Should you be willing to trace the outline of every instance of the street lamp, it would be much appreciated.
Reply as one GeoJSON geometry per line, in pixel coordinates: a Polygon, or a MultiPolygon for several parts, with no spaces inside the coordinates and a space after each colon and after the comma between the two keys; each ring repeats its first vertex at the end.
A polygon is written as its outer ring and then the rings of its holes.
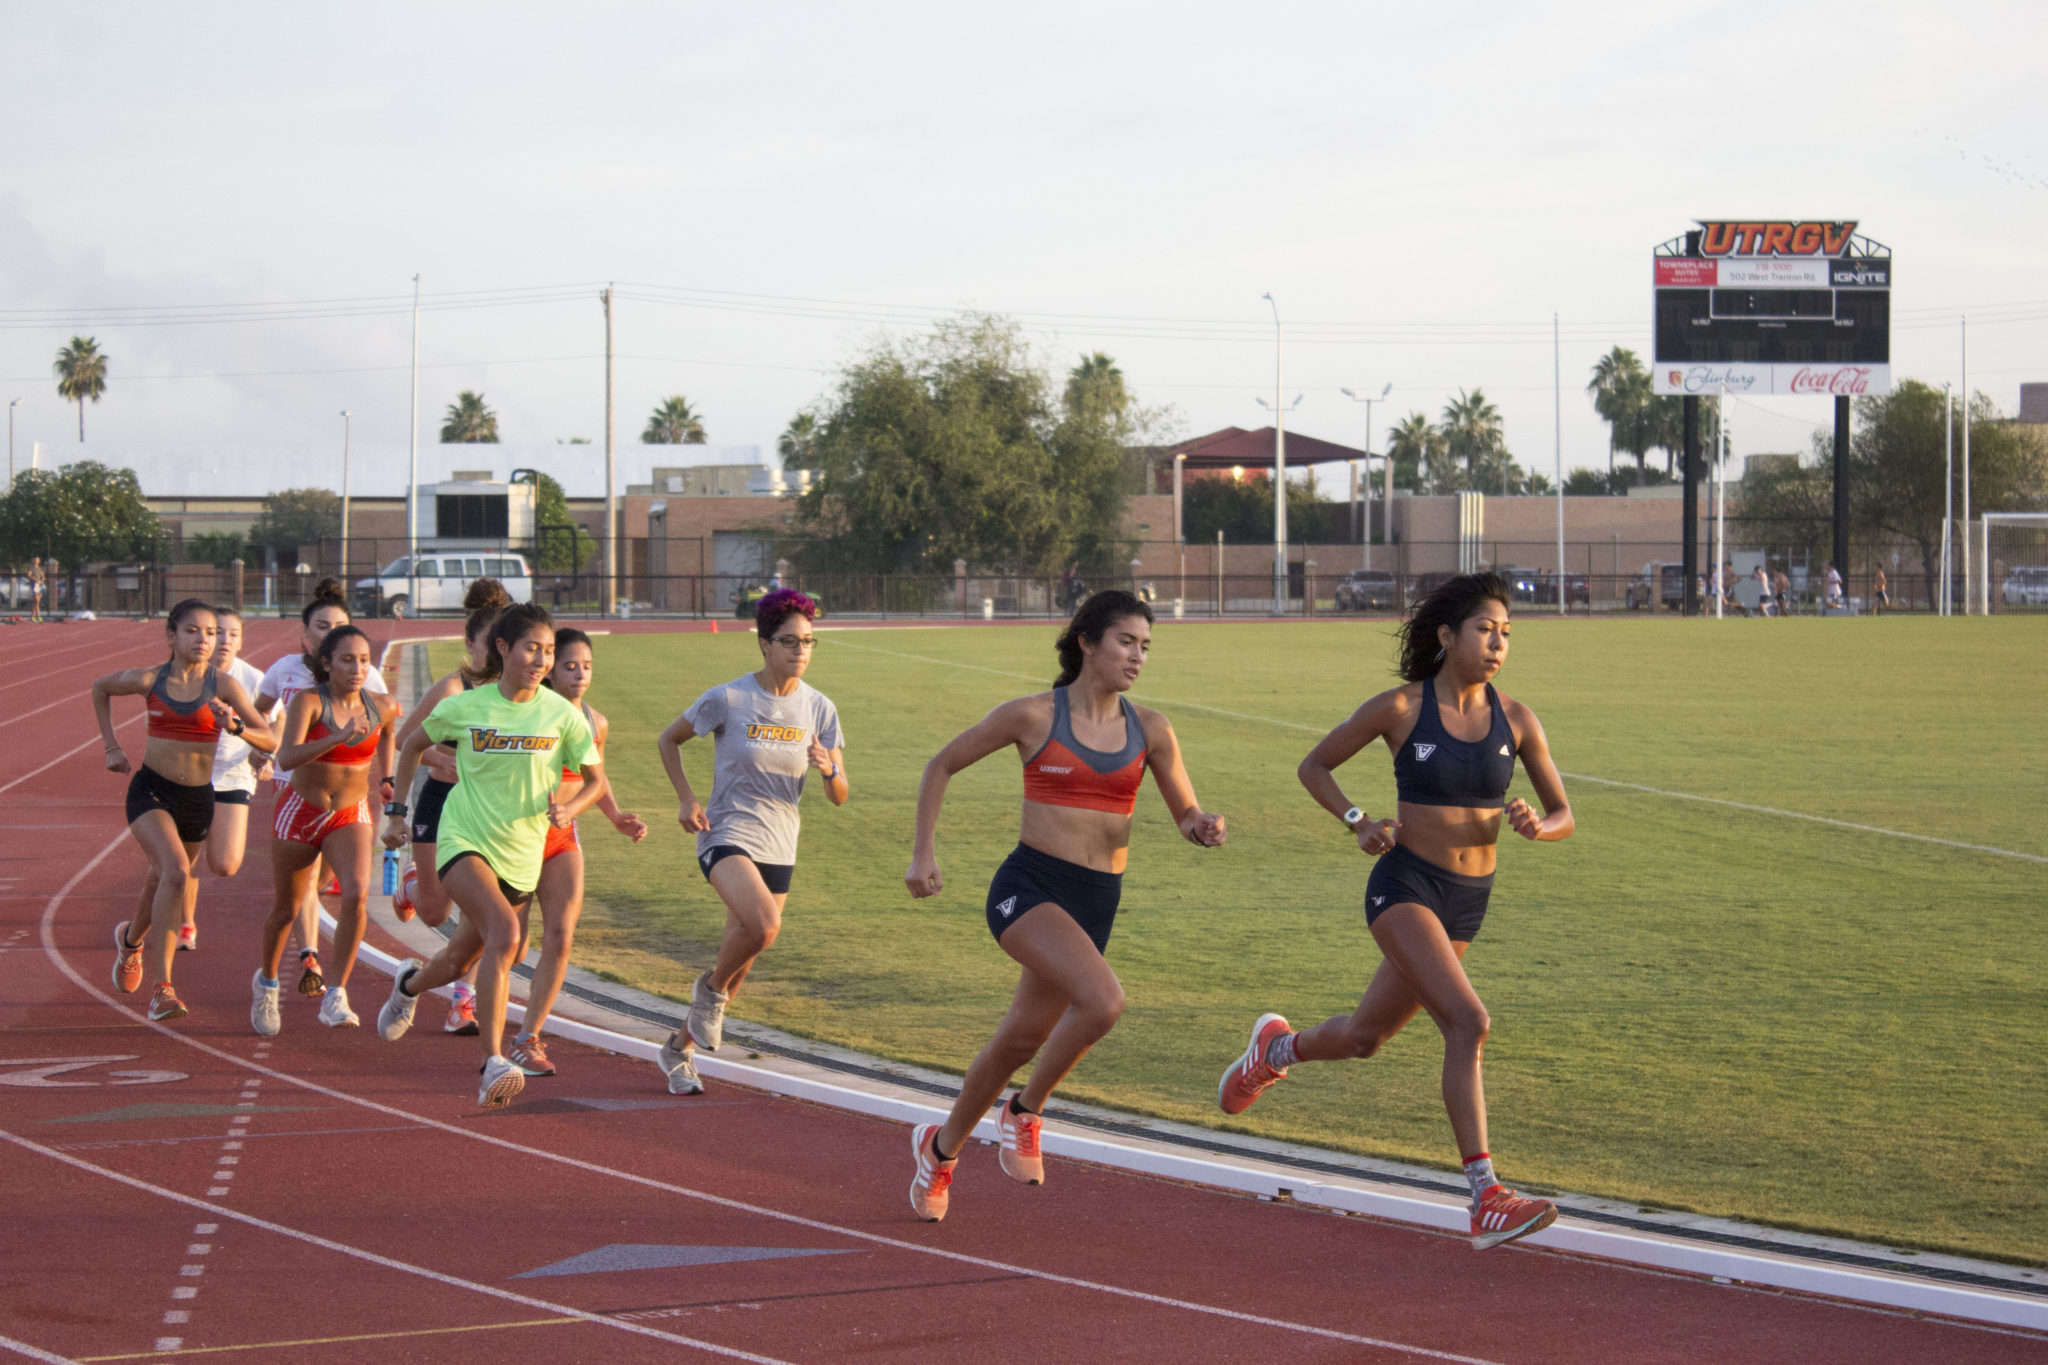
{"type": "MultiPolygon", "coordinates": [[[[1362,567],[1369,570],[1371,566],[1370,504],[1371,498],[1371,448],[1373,432],[1372,417],[1373,402],[1384,400],[1391,391],[1391,381],[1382,388],[1381,394],[1361,396],[1348,387],[1339,390],[1355,402],[1363,402],[1366,406],[1365,445],[1365,473],[1363,487],[1361,539],[1363,550],[1362,567]]],[[[1358,503],[1360,487],[1354,466],[1353,502],[1358,503]]],[[[1387,514],[1391,532],[1391,505],[1387,514]]]]}
{"type": "Polygon", "coordinates": [[[19,397],[9,400],[8,409],[8,478],[7,491],[11,493],[14,480],[15,465],[14,410],[20,401],[19,397]]]}
{"type": "Polygon", "coordinates": [[[1275,396],[1272,408],[1275,419],[1275,547],[1273,571],[1274,615],[1285,615],[1287,611],[1286,552],[1287,533],[1283,395],[1284,387],[1284,335],[1276,303],[1269,291],[1261,296],[1271,305],[1276,329],[1276,371],[1275,396]]]}
{"type": "Polygon", "coordinates": [[[348,562],[350,526],[350,440],[351,412],[343,409],[340,414],[344,419],[344,447],[343,451],[340,568],[344,596],[352,596],[349,580],[348,562]]]}

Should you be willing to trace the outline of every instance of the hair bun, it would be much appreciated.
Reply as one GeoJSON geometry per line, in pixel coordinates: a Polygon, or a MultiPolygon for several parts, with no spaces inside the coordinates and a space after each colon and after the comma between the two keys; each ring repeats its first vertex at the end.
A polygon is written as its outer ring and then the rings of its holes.
{"type": "Polygon", "coordinates": [[[345,586],[341,579],[331,576],[320,579],[311,592],[311,601],[330,601],[346,605],[345,586]]]}
{"type": "Polygon", "coordinates": [[[473,612],[486,609],[507,607],[513,603],[508,591],[498,579],[490,577],[481,577],[470,583],[463,600],[464,611],[473,612]]]}

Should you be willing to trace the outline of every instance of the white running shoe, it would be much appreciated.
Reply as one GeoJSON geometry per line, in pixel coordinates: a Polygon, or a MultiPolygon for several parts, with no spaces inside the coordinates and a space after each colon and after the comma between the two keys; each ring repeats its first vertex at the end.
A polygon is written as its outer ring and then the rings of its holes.
{"type": "Polygon", "coordinates": [[[658,1055],[658,1064],[667,1078],[669,1093],[676,1095],[693,1095],[703,1093],[704,1086],[697,1072],[689,1048],[676,1049],[672,1039],[664,1042],[658,1055]]]}
{"type": "Polygon", "coordinates": [[[329,988],[323,997],[318,1016],[320,1023],[332,1028],[360,1026],[360,1018],[350,1007],[345,987],[337,985],[329,988]]]}
{"type": "Polygon", "coordinates": [[[502,1055],[494,1055],[483,1065],[477,1105],[483,1109],[494,1109],[503,1107],[524,1088],[526,1077],[521,1069],[502,1055]]]}
{"type": "Polygon", "coordinates": [[[722,1041],[722,1030],[725,1008],[730,996],[711,989],[708,970],[693,982],[691,1006],[688,1013],[687,1026],[689,1035],[698,1047],[716,1053],[722,1041]]]}
{"type": "Polygon", "coordinates": [[[401,1038],[411,1026],[418,1003],[418,997],[406,994],[401,987],[422,969],[425,964],[416,958],[405,963],[396,975],[392,990],[378,1015],[378,1032],[385,1041],[394,1042],[401,1038]]]}
{"type": "Polygon", "coordinates": [[[281,1016],[278,985],[264,986],[260,969],[252,976],[252,1000],[250,1016],[253,1030],[259,1036],[270,1037],[278,1035],[281,1030],[281,1016]]]}

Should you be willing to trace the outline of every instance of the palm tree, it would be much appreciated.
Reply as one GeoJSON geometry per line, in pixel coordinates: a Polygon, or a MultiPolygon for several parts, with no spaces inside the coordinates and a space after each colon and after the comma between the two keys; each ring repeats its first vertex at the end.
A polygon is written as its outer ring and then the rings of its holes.
{"type": "Polygon", "coordinates": [[[793,469],[815,467],[816,449],[818,431],[815,413],[800,410],[794,417],[778,439],[777,448],[783,467],[793,469]]]}
{"type": "Polygon", "coordinates": [[[1596,362],[1587,389],[1593,396],[1596,413],[1610,424],[1610,481],[1613,472],[1614,456],[1617,448],[1616,395],[1628,376],[1643,369],[1640,360],[1632,350],[1617,345],[1596,362]]]}
{"type": "Polygon", "coordinates": [[[1388,453],[1394,464],[1397,484],[1408,487],[1417,492],[1438,493],[1453,491],[1460,485],[1455,468],[1447,458],[1442,436],[1421,411],[1412,413],[1393,428],[1389,436],[1388,453]]]}
{"type": "Polygon", "coordinates": [[[96,405],[106,388],[108,356],[97,348],[95,338],[74,336],[68,344],[59,350],[53,367],[58,379],[57,389],[61,397],[79,404],[79,441],[84,441],[84,407],[88,398],[96,405]]]}
{"type": "Polygon", "coordinates": [[[1482,489],[1493,481],[1489,477],[1501,463],[1508,463],[1500,414],[1476,387],[1469,392],[1462,390],[1445,407],[1442,417],[1442,436],[1449,453],[1464,466],[1469,486],[1482,489]]]}
{"type": "Polygon", "coordinates": [[[643,444],[705,444],[707,438],[701,419],[684,396],[674,395],[665,399],[652,411],[648,424],[641,437],[643,444]]]}
{"type": "Polygon", "coordinates": [[[1632,454],[1638,465],[1638,487],[1645,481],[1647,451],[1660,445],[1660,414],[1653,394],[1650,374],[1633,351],[1616,346],[1596,364],[1588,389],[1594,396],[1595,411],[1610,425],[1610,474],[1613,454],[1617,449],[1632,454]]]}
{"type": "Polygon", "coordinates": [[[458,393],[456,402],[449,406],[440,435],[442,443],[498,443],[497,415],[486,406],[483,395],[479,392],[464,390],[458,393]]]}
{"type": "Polygon", "coordinates": [[[1077,415],[1089,410],[1120,413],[1127,407],[1129,400],[1122,371],[1107,354],[1097,351],[1081,358],[1080,362],[1070,370],[1064,394],[1066,404],[1070,412],[1077,415]]]}

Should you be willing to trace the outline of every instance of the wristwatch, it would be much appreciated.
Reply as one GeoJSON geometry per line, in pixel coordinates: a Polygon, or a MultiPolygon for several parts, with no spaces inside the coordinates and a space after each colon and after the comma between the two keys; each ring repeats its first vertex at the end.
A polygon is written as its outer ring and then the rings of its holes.
{"type": "Polygon", "coordinates": [[[836,763],[829,772],[822,773],[825,780],[829,781],[837,779],[840,774],[840,768],[836,763]]]}
{"type": "Polygon", "coordinates": [[[1340,818],[1343,824],[1349,829],[1355,830],[1358,824],[1366,818],[1365,812],[1354,805],[1345,811],[1340,818]]]}
{"type": "Polygon", "coordinates": [[[383,813],[387,816],[394,816],[403,817],[409,813],[407,803],[395,801],[387,801],[383,807],[383,813]]]}

